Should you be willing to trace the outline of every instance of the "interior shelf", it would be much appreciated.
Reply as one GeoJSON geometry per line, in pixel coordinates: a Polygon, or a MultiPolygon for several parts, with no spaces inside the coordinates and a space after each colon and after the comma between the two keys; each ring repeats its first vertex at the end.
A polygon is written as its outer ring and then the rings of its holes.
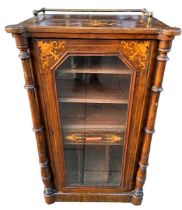
{"type": "Polygon", "coordinates": [[[120,132],[125,130],[126,125],[127,105],[120,105],[116,104],[112,105],[112,104],[108,105],[100,104],[88,104],[66,103],[62,103],[60,107],[61,107],[62,113],[62,125],[63,131],[70,131],[68,132],[77,131],[82,131],[86,132],[93,131],[105,131],[120,132]],[[108,113],[112,113],[113,114],[108,114],[108,113]]]}
{"type": "Polygon", "coordinates": [[[116,56],[99,56],[101,57],[92,56],[86,57],[88,56],[81,56],[83,57],[78,56],[74,57],[75,56],[71,57],[68,57],[64,63],[61,67],[57,74],[57,78],[62,76],[61,75],[61,74],[66,73],[82,73],[91,74],[89,73],[96,74],[130,74],[133,72],[132,71],[128,69],[122,61],[116,56]]]}
{"type": "Polygon", "coordinates": [[[126,75],[119,77],[119,75],[110,77],[107,77],[107,75],[99,75],[98,79],[95,81],[90,81],[89,78],[83,78],[85,79],[79,81],[75,81],[72,77],[65,75],[63,75],[61,79],[57,79],[58,89],[58,98],[59,102],[65,102],[86,103],[102,103],[123,104],[128,104],[129,85],[130,83],[130,76],[126,75]]]}
{"type": "Polygon", "coordinates": [[[126,74],[130,74],[132,73],[131,70],[127,69],[126,67],[116,66],[112,65],[114,66],[101,67],[103,66],[92,66],[88,68],[89,67],[85,67],[69,68],[63,69],[60,71],[60,75],[58,75],[57,78],[62,76],[61,75],[63,73],[80,73],[91,74],[89,73],[96,74],[122,74],[120,75],[126,74]]]}

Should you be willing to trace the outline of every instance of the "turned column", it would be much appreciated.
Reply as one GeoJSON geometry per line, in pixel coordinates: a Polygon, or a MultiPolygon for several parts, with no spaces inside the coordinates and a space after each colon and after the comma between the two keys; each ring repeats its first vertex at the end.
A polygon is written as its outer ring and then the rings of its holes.
{"type": "Polygon", "coordinates": [[[29,101],[31,110],[33,126],[33,130],[35,133],[38,151],[39,160],[41,171],[42,180],[44,184],[45,188],[44,189],[44,193],[45,199],[48,204],[50,204],[54,202],[54,191],[52,187],[51,178],[46,151],[44,137],[44,129],[41,122],[40,112],[39,107],[37,95],[37,88],[35,84],[33,74],[29,50],[28,38],[20,36],[19,34],[14,34],[16,41],[17,48],[20,50],[19,58],[21,59],[24,73],[25,82],[25,86],[24,86],[28,93],[29,101]]]}
{"type": "Polygon", "coordinates": [[[162,88],[162,84],[165,67],[166,63],[169,59],[167,55],[167,54],[170,50],[172,42],[173,37],[163,36],[158,37],[160,38],[158,50],[158,54],[156,64],[155,73],[153,81],[153,84],[151,88],[151,91],[149,103],[149,107],[147,115],[146,124],[144,129],[144,133],[142,149],[139,165],[137,173],[135,190],[134,190],[132,202],[137,205],[141,203],[143,196],[143,186],[145,182],[146,176],[146,170],[147,170],[149,154],[152,136],[154,132],[154,127],[159,97],[160,93],[163,89],[162,88]]]}

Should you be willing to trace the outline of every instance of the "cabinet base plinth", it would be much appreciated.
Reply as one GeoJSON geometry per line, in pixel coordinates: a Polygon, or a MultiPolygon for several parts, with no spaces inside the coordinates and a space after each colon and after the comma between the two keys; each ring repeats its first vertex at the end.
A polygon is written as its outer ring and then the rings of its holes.
{"type": "Polygon", "coordinates": [[[60,201],[69,202],[126,202],[131,203],[135,205],[140,205],[142,201],[142,196],[140,197],[135,196],[133,190],[132,192],[114,193],[82,193],[68,192],[70,193],[64,192],[58,192],[51,195],[45,195],[45,200],[47,204],[51,204],[55,202],[62,202],[60,201]]]}

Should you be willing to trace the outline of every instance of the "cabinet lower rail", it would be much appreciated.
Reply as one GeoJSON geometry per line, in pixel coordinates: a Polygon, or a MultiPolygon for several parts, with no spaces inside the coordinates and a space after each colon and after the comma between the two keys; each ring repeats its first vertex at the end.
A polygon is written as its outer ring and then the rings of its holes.
{"type": "Polygon", "coordinates": [[[134,194],[137,192],[133,191],[129,191],[131,192],[113,193],[100,193],[102,192],[96,193],[74,192],[56,192],[50,195],[48,195],[44,194],[46,203],[49,204],[51,204],[55,202],[62,202],[60,201],[67,202],[71,202],[69,201],[76,202],[126,202],[131,203],[135,205],[140,205],[142,201],[143,197],[143,194],[139,195],[134,194]]]}

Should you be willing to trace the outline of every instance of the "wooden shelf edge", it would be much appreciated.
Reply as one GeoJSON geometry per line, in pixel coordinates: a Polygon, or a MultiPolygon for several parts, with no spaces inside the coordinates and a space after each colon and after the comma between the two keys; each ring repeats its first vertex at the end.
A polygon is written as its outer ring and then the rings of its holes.
{"type": "Polygon", "coordinates": [[[68,69],[64,69],[60,70],[60,73],[80,73],[91,74],[89,73],[98,74],[118,74],[122,75],[124,74],[128,75],[132,74],[132,71],[126,68],[127,69],[123,69],[119,68],[118,69],[113,67],[114,68],[104,68],[104,69],[96,67],[97,68],[79,68],[71,69],[73,68],[68,69]]]}
{"type": "Polygon", "coordinates": [[[122,146],[123,145],[123,141],[116,143],[112,143],[102,142],[104,143],[98,142],[89,143],[85,142],[72,142],[64,141],[64,144],[67,145],[76,145],[74,146],[79,145],[94,145],[109,146],[119,145],[122,146]]]}
{"type": "Polygon", "coordinates": [[[59,97],[58,100],[59,102],[72,103],[96,103],[107,104],[105,103],[110,104],[128,104],[129,102],[128,100],[122,99],[101,99],[103,98],[97,99],[93,99],[77,98],[73,98],[69,97],[71,98],[65,97],[63,98],[59,97]]]}

